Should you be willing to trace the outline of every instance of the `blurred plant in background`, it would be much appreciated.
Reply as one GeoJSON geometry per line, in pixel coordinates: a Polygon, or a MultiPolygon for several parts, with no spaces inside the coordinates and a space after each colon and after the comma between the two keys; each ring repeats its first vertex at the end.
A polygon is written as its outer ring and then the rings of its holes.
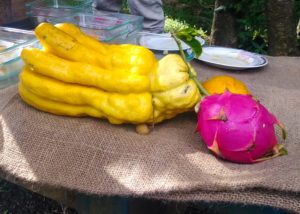
{"type": "MultiPolygon", "coordinates": [[[[266,0],[231,0],[225,5],[224,10],[229,10],[235,14],[237,26],[237,38],[238,42],[237,47],[246,50],[262,54],[267,54],[268,49],[267,26],[267,19],[265,9],[266,0]]],[[[215,0],[163,0],[163,4],[165,15],[165,32],[169,32],[172,28],[178,30],[189,27],[197,29],[202,29],[204,33],[204,39],[209,43],[214,13],[215,0]]],[[[296,12],[296,19],[300,20],[300,0],[295,0],[296,12]]],[[[130,13],[127,5],[126,0],[123,0],[123,8],[121,12],[130,13]]],[[[300,31],[297,36],[298,45],[300,48],[300,31]]],[[[300,30],[300,21],[299,22],[299,32],[300,30]]]]}
{"type": "Polygon", "coordinates": [[[232,10],[235,14],[237,19],[236,20],[238,27],[238,48],[244,49],[250,51],[262,54],[267,54],[267,47],[268,49],[267,40],[267,29],[266,31],[267,22],[265,12],[265,0],[257,0],[253,1],[245,0],[236,0],[229,4],[225,6],[227,10],[232,10]]]}
{"type": "MultiPolygon", "coordinates": [[[[225,4],[223,9],[232,12],[236,18],[235,19],[237,26],[237,37],[238,43],[236,47],[261,54],[267,54],[268,48],[267,25],[267,19],[265,11],[266,0],[230,0],[225,4]]],[[[214,12],[215,0],[163,0],[165,13],[168,18],[178,21],[181,23],[185,23],[191,27],[199,28],[201,27],[209,36],[211,31],[214,12]]],[[[296,12],[296,19],[300,20],[300,0],[295,0],[296,12]]],[[[298,32],[298,43],[300,47],[300,36],[298,32]]],[[[300,32],[300,25],[298,30],[300,32]]]]}
{"type": "Polygon", "coordinates": [[[165,19],[165,25],[164,30],[165,32],[169,32],[173,30],[173,31],[180,30],[191,27],[193,27],[185,21],[181,21],[175,18],[173,18],[166,16],[165,19]]]}
{"type": "Polygon", "coordinates": [[[201,28],[202,29],[209,34],[210,32],[212,22],[214,7],[214,0],[163,0],[164,6],[164,11],[166,16],[170,19],[175,19],[179,22],[184,23],[188,23],[189,26],[197,29],[201,28]]]}
{"type": "Polygon", "coordinates": [[[172,31],[175,32],[185,29],[190,28],[197,29],[200,34],[201,38],[202,38],[207,42],[205,43],[209,42],[209,38],[206,33],[202,28],[197,28],[196,26],[192,26],[184,21],[180,21],[180,20],[167,17],[165,19],[165,23],[164,32],[167,33],[172,31]]]}

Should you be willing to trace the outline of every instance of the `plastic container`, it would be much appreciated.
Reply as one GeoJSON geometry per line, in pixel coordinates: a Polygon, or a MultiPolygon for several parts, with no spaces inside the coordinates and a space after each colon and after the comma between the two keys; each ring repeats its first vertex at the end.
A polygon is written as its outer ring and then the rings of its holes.
{"type": "Polygon", "coordinates": [[[80,27],[83,32],[92,37],[100,41],[107,43],[111,43],[115,44],[126,43],[127,40],[142,30],[143,17],[132,15],[123,14],[117,13],[110,13],[102,11],[93,10],[93,13],[79,13],[75,15],[57,18],[51,18],[47,21],[53,24],[60,23],[71,23],[76,25],[80,27]]]}
{"type": "Polygon", "coordinates": [[[36,39],[33,31],[22,30],[13,28],[0,27],[0,89],[5,88],[18,82],[18,76],[24,64],[20,56],[22,49],[26,47],[30,47],[39,48],[41,43],[36,39]]]}
{"type": "Polygon", "coordinates": [[[92,11],[92,0],[37,0],[30,3],[25,4],[28,10],[27,14],[33,23],[35,25],[39,25],[37,24],[48,21],[46,20],[52,17],[58,17],[71,15],[75,13],[84,12],[91,13],[92,11]]]}

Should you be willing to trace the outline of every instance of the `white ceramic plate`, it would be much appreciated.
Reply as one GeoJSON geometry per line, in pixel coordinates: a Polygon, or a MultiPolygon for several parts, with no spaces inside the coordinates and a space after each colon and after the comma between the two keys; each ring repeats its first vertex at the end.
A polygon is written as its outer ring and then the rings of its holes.
{"type": "MultiPolygon", "coordinates": [[[[178,51],[178,47],[175,41],[171,36],[170,34],[157,34],[149,33],[142,36],[139,41],[140,45],[146,47],[151,50],[162,51],[178,51]]],[[[190,48],[189,46],[184,43],[182,45],[183,50],[186,50],[190,48]]],[[[196,39],[203,45],[205,42],[202,38],[198,37],[196,39]]]]}
{"type": "Polygon", "coordinates": [[[211,65],[216,67],[228,69],[233,70],[241,70],[253,68],[257,68],[265,66],[269,63],[268,62],[267,58],[261,55],[253,53],[239,49],[230,48],[222,47],[203,47],[203,51],[199,58],[196,58],[211,65]]]}

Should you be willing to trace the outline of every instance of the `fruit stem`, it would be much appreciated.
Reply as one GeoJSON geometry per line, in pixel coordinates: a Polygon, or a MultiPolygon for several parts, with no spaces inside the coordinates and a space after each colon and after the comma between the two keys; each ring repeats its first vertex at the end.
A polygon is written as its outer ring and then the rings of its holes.
{"type": "Polygon", "coordinates": [[[287,132],[285,126],[278,121],[277,122],[278,126],[281,128],[282,132],[282,138],[285,140],[287,136],[287,132]]]}
{"type": "Polygon", "coordinates": [[[269,160],[280,156],[287,155],[288,153],[288,152],[284,147],[282,144],[277,144],[272,150],[272,155],[270,156],[265,157],[258,159],[255,160],[255,162],[259,162],[269,160]]]}
{"type": "Polygon", "coordinates": [[[198,80],[196,76],[196,75],[193,74],[192,71],[191,65],[189,64],[183,51],[180,39],[172,32],[171,34],[177,44],[179,51],[184,62],[188,68],[188,72],[190,79],[192,79],[195,83],[197,87],[201,94],[206,95],[204,96],[208,96],[210,95],[198,80]]]}

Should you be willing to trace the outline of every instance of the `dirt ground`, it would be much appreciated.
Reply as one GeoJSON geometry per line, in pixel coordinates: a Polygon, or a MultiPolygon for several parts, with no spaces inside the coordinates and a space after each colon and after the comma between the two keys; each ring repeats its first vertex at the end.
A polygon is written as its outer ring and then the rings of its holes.
{"type": "MultiPolygon", "coordinates": [[[[0,179],[0,214],[78,214],[75,210],[65,206],[55,201],[40,195],[27,190],[23,188],[11,183],[4,180],[0,179]]],[[[190,204],[183,209],[180,214],[249,214],[291,214],[290,212],[270,207],[262,207],[250,205],[241,205],[225,203],[206,203],[202,202],[197,204],[190,204]]],[[[147,202],[146,204],[151,211],[145,213],[162,214],[171,213],[165,211],[170,209],[171,204],[159,202],[152,203],[147,202]]],[[[145,203],[142,199],[140,203],[145,203]]],[[[175,212],[177,214],[180,212],[175,212]]]]}
{"type": "Polygon", "coordinates": [[[35,193],[31,192],[16,185],[0,179],[0,214],[78,214],[75,210],[69,208],[52,200],[35,193]]]}

